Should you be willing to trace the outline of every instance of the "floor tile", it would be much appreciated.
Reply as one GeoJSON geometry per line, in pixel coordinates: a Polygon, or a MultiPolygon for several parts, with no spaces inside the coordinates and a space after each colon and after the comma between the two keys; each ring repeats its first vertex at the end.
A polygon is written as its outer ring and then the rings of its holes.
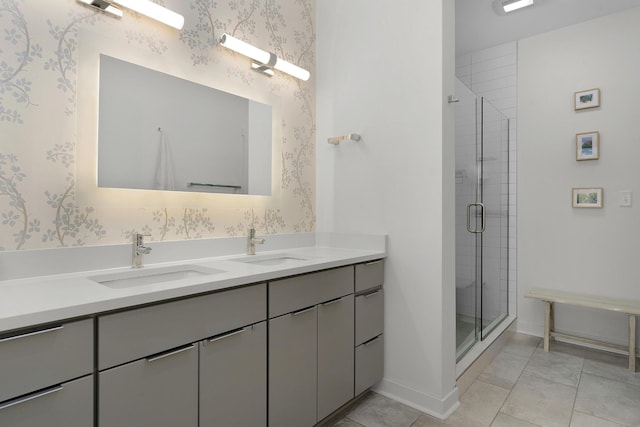
{"type": "Polygon", "coordinates": [[[444,422],[373,392],[365,398],[341,420],[333,425],[337,427],[578,427],[640,427],[640,374],[629,373],[625,356],[559,342],[552,344],[551,352],[545,353],[540,345],[542,339],[520,334],[512,334],[503,349],[460,399],[461,407],[444,422]]]}
{"type": "Polygon", "coordinates": [[[422,413],[419,411],[393,400],[372,392],[355,408],[346,417],[366,427],[410,427],[419,417],[422,413]]]}
{"type": "Polygon", "coordinates": [[[512,390],[500,412],[502,412],[522,420],[545,427],[565,427],[569,425],[576,393],[576,389],[572,387],[550,381],[533,375],[525,371],[512,390]]]}
{"type": "Polygon", "coordinates": [[[569,427],[624,427],[622,425],[585,414],[578,412],[574,412],[572,418],[571,423],[569,427]]]}
{"type": "Polygon", "coordinates": [[[606,378],[584,373],[581,378],[575,405],[575,410],[596,417],[622,424],[636,426],[640,425],[640,388],[627,383],[613,380],[606,378]]]}
{"type": "Polygon", "coordinates": [[[353,421],[347,418],[342,418],[344,419],[340,420],[331,427],[365,427],[360,424],[353,421]]]}
{"type": "Polygon", "coordinates": [[[499,413],[490,427],[540,427],[535,424],[530,423],[513,417],[503,413],[499,413]]]}
{"type": "Polygon", "coordinates": [[[475,381],[469,388],[460,400],[461,405],[459,409],[455,412],[446,420],[445,425],[457,427],[489,427],[509,394],[509,390],[487,383],[480,381],[475,381]]]}
{"type": "MultiPolygon", "coordinates": [[[[552,341],[550,344],[550,351],[552,352],[565,354],[574,356],[584,358],[588,357],[588,354],[593,351],[585,347],[580,346],[564,342],[556,341],[552,341]]],[[[543,349],[542,343],[539,348],[543,349]]]]}
{"type": "Polygon", "coordinates": [[[422,415],[410,426],[413,427],[442,427],[446,425],[442,421],[425,414],[426,415],[422,415]]]}
{"type": "Polygon", "coordinates": [[[529,373],[538,377],[576,388],[579,381],[584,359],[584,358],[553,351],[547,352],[539,348],[533,354],[524,370],[529,373]]]}
{"type": "Polygon", "coordinates": [[[540,338],[524,334],[512,333],[508,338],[506,343],[502,350],[502,352],[510,353],[524,357],[529,357],[534,351],[542,341],[540,338]]]}
{"type": "Polygon", "coordinates": [[[481,374],[478,378],[478,380],[508,389],[513,387],[523,371],[529,360],[529,358],[510,353],[500,352],[481,374]]]}
{"type": "Polygon", "coordinates": [[[629,371],[628,366],[628,357],[621,355],[610,353],[605,355],[601,355],[596,359],[585,359],[583,368],[583,372],[619,381],[622,381],[640,387],[640,374],[629,371]]]}

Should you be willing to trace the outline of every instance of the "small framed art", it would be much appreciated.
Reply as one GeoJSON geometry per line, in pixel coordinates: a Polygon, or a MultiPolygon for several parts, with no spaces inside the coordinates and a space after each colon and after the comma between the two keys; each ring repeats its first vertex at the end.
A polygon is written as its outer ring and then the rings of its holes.
{"type": "Polygon", "coordinates": [[[600,107],[600,89],[596,88],[594,89],[585,90],[583,91],[575,92],[574,97],[574,107],[576,111],[579,110],[594,108],[600,107]]]}
{"type": "Polygon", "coordinates": [[[597,160],[600,156],[600,139],[598,130],[593,132],[581,133],[576,135],[576,161],[593,160],[597,160]]]}
{"type": "Polygon", "coordinates": [[[603,208],[603,188],[599,187],[593,188],[572,188],[572,204],[573,208],[603,208]]]}

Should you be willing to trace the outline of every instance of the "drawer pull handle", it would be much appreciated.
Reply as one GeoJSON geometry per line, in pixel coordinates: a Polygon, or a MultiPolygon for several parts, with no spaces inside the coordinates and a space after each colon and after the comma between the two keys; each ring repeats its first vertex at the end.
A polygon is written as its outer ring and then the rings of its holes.
{"type": "Polygon", "coordinates": [[[365,266],[369,266],[379,264],[383,262],[383,260],[376,260],[378,261],[374,261],[365,263],[365,266]]]}
{"type": "Polygon", "coordinates": [[[208,340],[208,343],[213,343],[217,341],[222,340],[229,337],[240,334],[246,331],[248,329],[246,328],[242,328],[237,330],[212,338],[208,340]]]}
{"type": "Polygon", "coordinates": [[[147,362],[151,363],[160,360],[186,351],[191,350],[195,347],[194,344],[190,344],[190,345],[171,351],[155,356],[146,358],[147,362]]]}
{"type": "Polygon", "coordinates": [[[0,410],[1,410],[17,405],[25,403],[32,400],[37,399],[56,392],[63,390],[63,386],[60,385],[29,395],[22,398],[10,401],[1,405],[0,406],[0,410]]]}
{"type": "Polygon", "coordinates": [[[368,346],[375,343],[380,340],[380,336],[378,336],[362,344],[364,346],[368,346]]]}
{"type": "Polygon", "coordinates": [[[311,307],[297,311],[290,313],[294,316],[300,315],[311,311],[316,309],[316,306],[313,306],[311,307]]]}
{"type": "Polygon", "coordinates": [[[363,295],[364,298],[368,298],[379,294],[383,291],[382,290],[379,290],[363,295]]]}
{"type": "Polygon", "coordinates": [[[37,331],[20,335],[13,336],[2,339],[0,339],[0,343],[2,343],[14,340],[30,337],[56,331],[63,329],[64,327],[63,325],[59,325],[54,327],[37,331]]]}
{"type": "Polygon", "coordinates": [[[345,297],[341,297],[322,303],[321,305],[325,307],[339,302],[343,300],[344,298],[345,297]]]}

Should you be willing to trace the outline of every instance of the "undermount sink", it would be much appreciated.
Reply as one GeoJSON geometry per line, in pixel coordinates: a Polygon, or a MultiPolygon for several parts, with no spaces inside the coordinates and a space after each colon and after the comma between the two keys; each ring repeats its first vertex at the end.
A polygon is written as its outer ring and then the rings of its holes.
{"type": "Polygon", "coordinates": [[[312,257],[305,257],[289,254],[269,254],[267,255],[252,255],[240,258],[233,259],[232,261],[257,265],[272,266],[277,266],[296,265],[309,260],[312,257]]]}
{"type": "Polygon", "coordinates": [[[180,280],[194,277],[198,277],[223,273],[223,270],[209,268],[193,265],[182,265],[176,266],[155,268],[147,270],[143,268],[120,273],[107,274],[89,277],[89,279],[104,286],[115,289],[122,289],[151,284],[180,280]]]}

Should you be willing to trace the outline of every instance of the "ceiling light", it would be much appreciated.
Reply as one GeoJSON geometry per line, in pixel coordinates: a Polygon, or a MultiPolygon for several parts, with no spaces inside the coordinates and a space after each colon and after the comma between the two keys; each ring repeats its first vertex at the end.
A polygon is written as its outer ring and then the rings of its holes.
{"type": "Polygon", "coordinates": [[[502,5],[503,8],[506,13],[510,12],[526,7],[531,6],[534,4],[534,0],[509,0],[503,2],[502,5]]]}
{"type": "Polygon", "coordinates": [[[278,57],[273,53],[267,52],[243,41],[233,37],[227,34],[223,34],[220,40],[220,44],[224,47],[246,56],[254,61],[251,68],[273,77],[273,68],[291,75],[301,80],[306,81],[310,78],[310,72],[278,57]]]}

